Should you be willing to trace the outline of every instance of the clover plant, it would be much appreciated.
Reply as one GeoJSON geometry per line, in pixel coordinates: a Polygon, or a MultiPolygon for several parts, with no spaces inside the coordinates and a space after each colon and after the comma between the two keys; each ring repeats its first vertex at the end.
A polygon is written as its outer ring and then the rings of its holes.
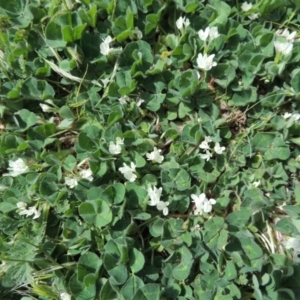
{"type": "Polygon", "coordinates": [[[300,157],[300,59],[299,2],[295,0],[249,0],[245,2],[226,0],[8,0],[0,2],[0,169],[0,298],[16,300],[111,300],[149,300],[168,299],[191,300],[279,299],[300,300],[300,185],[299,181],[300,157]]]}

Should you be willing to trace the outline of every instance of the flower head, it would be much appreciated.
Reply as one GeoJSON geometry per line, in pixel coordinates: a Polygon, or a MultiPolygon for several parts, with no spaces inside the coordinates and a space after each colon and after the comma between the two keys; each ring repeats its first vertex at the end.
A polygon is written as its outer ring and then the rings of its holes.
{"type": "Polygon", "coordinates": [[[49,105],[40,103],[41,104],[39,104],[42,109],[43,112],[51,112],[52,110],[52,109],[49,105]]]}
{"type": "Polygon", "coordinates": [[[199,30],[198,33],[200,39],[204,41],[207,41],[208,38],[211,41],[219,37],[218,28],[215,26],[211,28],[207,27],[203,32],[203,30],[199,30]]]}
{"type": "Polygon", "coordinates": [[[294,113],[296,114],[292,114],[292,117],[294,121],[298,121],[300,118],[300,114],[298,113],[294,113]]]}
{"type": "Polygon", "coordinates": [[[208,38],[210,32],[210,28],[208,27],[203,31],[202,29],[198,31],[199,38],[204,41],[206,41],[208,38]]]}
{"type": "Polygon", "coordinates": [[[69,186],[71,189],[77,186],[78,184],[78,182],[76,178],[66,177],[65,178],[65,184],[69,186]]]}
{"type": "Polygon", "coordinates": [[[17,208],[22,209],[26,208],[27,207],[27,203],[23,202],[18,202],[17,204],[17,208]]]}
{"type": "Polygon", "coordinates": [[[93,176],[92,176],[93,174],[91,170],[92,169],[83,169],[85,170],[81,170],[79,173],[79,174],[82,179],[87,179],[85,180],[91,181],[93,180],[93,176]]]}
{"type": "Polygon", "coordinates": [[[207,160],[205,161],[209,161],[212,156],[213,156],[211,152],[208,150],[206,150],[205,153],[201,154],[200,155],[201,158],[207,160]]]}
{"type": "Polygon", "coordinates": [[[276,51],[284,55],[287,55],[292,51],[293,47],[293,43],[287,42],[282,42],[276,41],[274,42],[274,46],[276,50],[276,51]]]}
{"type": "MultiPolygon", "coordinates": [[[[251,3],[244,2],[241,7],[242,11],[246,12],[250,10],[253,6],[251,3]]],[[[256,13],[252,13],[248,15],[248,18],[251,20],[257,19],[258,18],[258,14],[256,13]]]]}
{"type": "Polygon", "coordinates": [[[295,35],[296,37],[297,33],[296,31],[290,33],[288,29],[286,27],[284,30],[280,30],[280,29],[275,32],[276,35],[279,36],[285,37],[287,41],[292,42],[296,41],[295,40],[295,35]]]}
{"type": "Polygon", "coordinates": [[[202,193],[198,196],[194,194],[191,195],[191,198],[194,200],[191,202],[194,202],[196,207],[203,207],[203,203],[204,203],[206,199],[206,195],[203,193],[202,193]]]}
{"type": "Polygon", "coordinates": [[[221,145],[217,142],[218,143],[215,143],[214,149],[217,154],[222,154],[222,152],[223,152],[227,149],[223,146],[219,146],[221,145]]]}
{"type": "Polygon", "coordinates": [[[116,143],[115,145],[115,143],[111,141],[109,145],[109,152],[114,155],[120,154],[122,149],[122,147],[116,143]]]}
{"type": "Polygon", "coordinates": [[[154,149],[152,152],[146,154],[148,160],[151,160],[153,162],[162,163],[163,159],[164,161],[164,156],[160,155],[161,150],[156,148],[155,146],[154,149]]]}
{"type": "Polygon", "coordinates": [[[245,12],[251,9],[253,5],[250,3],[245,2],[243,3],[242,4],[241,9],[245,12]]]}
{"type": "Polygon", "coordinates": [[[254,20],[258,18],[258,14],[256,13],[252,13],[248,15],[248,17],[250,20],[254,20]]]}
{"type": "Polygon", "coordinates": [[[130,99],[126,94],[125,96],[121,96],[118,100],[119,101],[121,105],[126,105],[128,101],[129,103],[130,99]]]}
{"type": "Polygon", "coordinates": [[[27,209],[26,210],[27,204],[28,203],[23,202],[19,202],[18,201],[17,206],[19,210],[20,208],[19,215],[26,215],[26,217],[33,215],[33,219],[36,219],[40,217],[41,213],[41,212],[37,210],[35,206],[30,207],[27,209]]]}
{"type": "Polygon", "coordinates": [[[162,192],[162,188],[161,186],[158,190],[156,187],[153,187],[153,190],[150,186],[147,190],[148,194],[149,198],[150,196],[150,201],[148,201],[148,205],[152,206],[156,206],[160,201],[160,199],[162,192]]]}
{"type": "Polygon", "coordinates": [[[221,35],[218,33],[218,28],[215,26],[214,26],[211,28],[210,29],[209,37],[211,41],[215,39],[221,35]]]}
{"type": "Polygon", "coordinates": [[[214,199],[207,199],[204,201],[203,208],[204,212],[208,213],[212,211],[212,205],[216,204],[216,200],[214,199]]]}
{"type": "Polygon", "coordinates": [[[138,27],[135,27],[132,31],[131,35],[130,36],[131,38],[135,38],[134,37],[139,40],[142,39],[143,35],[141,31],[140,31],[138,27]]]}
{"type": "Polygon", "coordinates": [[[260,184],[260,180],[256,181],[251,184],[255,187],[258,187],[260,184]]]}
{"type": "Polygon", "coordinates": [[[112,42],[112,38],[109,36],[107,36],[100,45],[100,50],[101,54],[105,55],[105,56],[109,54],[111,51],[109,44],[112,42]]]}
{"type": "Polygon", "coordinates": [[[66,292],[62,292],[61,294],[60,292],[60,296],[61,300],[71,300],[71,296],[67,293],[66,292]]]}
{"type": "Polygon", "coordinates": [[[204,212],[208,213],[212,211],[212,204],[213,206],[216,202],[216,200],[214,199],[209,199],[209,201],[204,193],[202,193],[198,196],[192,193],[191,198],[193,199],[192,203],[193,201],[195,203],[195,207],[194,214],[196,215],[200,214],[201,216],[203,213],[204,212]]]}
{"type": "Polygon", "coordinates": [[[109,152],[114,155],[120,154],[121,153],[122,147],[121,147],[124,143],[124,139],[122,139],[119,137],[117,137],[115,143],[111,141],[109,145],[109,152]]]}
{"type": "Polygon", "coordinates": [[[292,115],[292,113],[285,112],[285,114],[283,116],[284,119],[287,119],[291,117],[292,115]]]}
{"type": "Polygon", "coordinates": [[[176,24],[177,28],[180,30],[184,27],[186,27],[190,25],[190,23],[189,19],[181,16],[177,19],[176,24]]]}
{"type": "Polygon", "coordinates": [[[210,147],[208,143],[212,142],[212,140],[210,136],[205,136],[204,142],[203,140],[199,146],[201,149],[208,150],[210,149],[210,147]]]}
{"type": "Polygon", "coordinates": [[[202,53],[199,53],[197,58],[197,62],[198,68],[202,69],[206,71],[210,70],[213,67],[217,65],[217,63],[212,61],[214,57],[216,55],[214,54],[207,56],[207,54],[202,55],[202,53]]]}
{"type": "Polygon", "coordinates": [[[169,202],[167,202],[159,201],[156,206],[157,206],[157,208],[158,210],[163,212],[163,215],[166,215],[164,216],[168,215],[169,210],[168,208],[169,202]]]}
{"type": "Polygon", "coordinates": [[[3,174],[3,176],[10,176],[15,177],[20,175],[29,171],[29,167],[27,166],[25,162],[22,158],[19,158],[15,161],[9,160],[9,165],[8,169],[9,173],[3,174]]]}
{"type": "Polygon", "coordinates": [[[130,166],[126,165],[128,164],[123,163],[123,167],[120,167],[119,170],[128,181],[133,182],[134,182],[138,175],[134,174],[136,165],[135,165],[132,161],[130,166]]]}
{"type": "Polygon", "coordinates": [[[295,238],[291,237],[284,243],[285,248],[288,249],[292,249],[294,250],[293,257],[294,262],[298,263],[300,262],[300,258],[298,256],[300,253],[300,242],[299,238],[295,238]]]}

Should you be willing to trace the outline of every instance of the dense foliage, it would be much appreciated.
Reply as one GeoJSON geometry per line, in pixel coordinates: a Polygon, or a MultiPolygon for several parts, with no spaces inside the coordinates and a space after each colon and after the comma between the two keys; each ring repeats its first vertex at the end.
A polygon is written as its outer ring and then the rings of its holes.
{"type": "Polygon", "coordinates": [[[0,262],[0,299],[106,300],[110,299],[139,300],[173,299],[190,300],[278,299],[297,300],[300,296],[300,218],[300,187],[299,180],[300,158],[300,117],[299,110],[300,88],[300,45],[298,31],[300,17],[298,0],[265,0],[248,2],[212,0],[9,0],[0,2],[0,131],[0,262]]]}

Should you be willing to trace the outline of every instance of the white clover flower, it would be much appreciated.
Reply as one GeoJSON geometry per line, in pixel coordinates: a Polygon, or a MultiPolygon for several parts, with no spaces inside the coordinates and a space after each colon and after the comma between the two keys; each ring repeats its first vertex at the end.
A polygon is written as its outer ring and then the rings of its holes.
{"type": "Polygon", "coordinates": [[[159,201],[156,206],[158,210],[163,212],[163,215],[166,215],[164,216],[168,215],[169,211],[168,207],[169,203],[170,202],[167,202],[159,201]]]}
{"type": "Polygon", "coordinates": [[[296,114],[292,114],[292,116],[290,117],[292,117],[294,121],[298,121],[300,118],[300,114],[298,113],[294,113],[296,114]]]}
{"type": "Polygon", "coordinates": [[[9,160],[9,165],[8,169],[9,173],[3,174],[3,176],[9,176],[16,177],[20,175],[29,171],[29,167],[28,167],[23,159],[19,158],[15,161],[9,160]]]}
{"type": "Polygon", "coordinates": [[[201,216],[204,212],[208,213],[212,211],[212,205],[216,204],[216,200],[214,199],[209,199],[209,201],[204,193],[202,193],[198,196],[192,193],[191,198],[194,200],[191,202],[194,202],[196,207],[195,211],[194,209],[194,214],[196,215],[200,214],[201,216]]]}
{"type": "Polygon", "coordinates": [[[206,71],[210,70],[213,67],[217,65],[217,63],[212,61],[214,57],[216,55],[214,54],[207,56],[207,54],[202,55],[202,53],[199,53],[197,58],[197,62],[198,68],[202,69],[206,71]]]}
{"type": "Polygon", "coordinates": [[[295,41],[295,37],[297,34],[297,32],[296,31],[289,33],[289,31],[286,27],[284,30],[280,30],[280,29],[275,32],[276,35],[278,36],[282,36],[286,38],[289,42],[293,42],[295,41]]]}
{"type": "Polygon", "coordinates": [[[287,55],[292,51],[293,47],[293,43],[287,42],[282,42],[276,41],[274,42],[274,46],[276,50],[276,51],[284,55],[287,55]]]}
{"type": "Polygon", "coordinates": [[[250,20],[254,20],[258,18],[258,14],[256,13],[251,13],[253,14],[248,15],[248,17],[250,20]]]}
{"type": "Polygon", "coordinates": [[[123,162],[123,167],[120,167],[119,170],[128,181],[133,182],[136,180],[137,176],[138,175],[134,174],[136,165],[135,165],[132,161],[130,166],[129,166],[124,163],[123,162]]]}
{"type": "Polygon", "coordinates": [[[91,181],[93,180],[93,176],[92,176],[93,174],[90,168],[89,169],[85,169],[80,171],[79,174],[82,179],[87,179],[85,180],[91,181]]]}
{"type": "Polygon", "coordinates": [[[212,142],[212,140],[210,136],[206,136],[204,140],[204,142],[203,140],[199,146],[201,149],[208,150],[210,149],[210,147],[208,143],[212,142]]]}
{"type": "Polygon", "coordinates": [[[214,149],[217,154],[222,154],[222,151],[223,153],[226,149],[223,145],[222,148],[218,142],[216,143],[215,144],[214,149]]]}
{"type": "Polygon", "coordinates": [[[245,12],[251,9],[253,5],[250,3],[245,2],[243,3],[242,4],[241,9],[245,12]]]}
{"type": "Polygon", "coordinates": [[[300,162],[300,155],[298,155],[295,159],[296,162],[300,162]]]}
{"type": "Polygon", "coordinates": [[[255,187],[258,187],[260,184],[260,180],[258,181],[256,181],[251,184],[255,187]]]}
{"type": "MultiPolygon", "coordinates": [[[[246,12],[250,10],[253,6],[250,2],[249,4],[246,2],[244,2],[241,7],[242,11],[246,12]]],[[[256,13],[252,13],[248,15],[248,18],[251,20],[257,19],[258,18],[258,14],[256,13]]]]}
{"type": "Polygon", "coordinates": [[[155,146],[154,149],[151,153],[147,153],[146,155],[148,160],[151,160],[153,162],[162,163],[163,159],[164,161],[164,156],[160,155],[161,150],[156,148],[155,146]]]}
{"type": "Polygon", "coordinates": [[[141,104],[145,102],[145,100],[141,99],[140,99],[136,101],[136,104],[139,108],[141,104]]]}
{"type": "Polygon", "coordinates": [[[4,185],[0,184],[0,192],[6,190],[8,187],[4,185]]]}
{"type": "Polygon", "coordinates": [[[285,248],[288,249],[292,249],[294,250],[293,257],[294,262],[298,263],[300,262],[300,258],[298,256],[300,253],[300,242],[299,238],[295,238],[291,237],[285,242],[284,243],[285,248]]]}
{"type": "Polygon", "coordinates": [[[189,229],[193,232],[195,231],[199,231],[201,228],[199,224],[197,224],[189,229]]]}
{"type": "Polygon", "coordinates": [[[52,110],[52,109],[49,105],[40,103],[41,104],[39,104],[42,109],[43,112],[51,112],[52,110]]]}
{"type": "Polygon", "coordinates": [[[122,139],[119,137],[116,138],[116,143],[115,143],[111,141],[109,145],[109,152],[114,155],[120,154],[122,149],[121,145],[125,144],[123,143],[124,139],[122,139]]]}
{"type": "Polygon", "coordinates": [[[119,145],[124,145],[124,139],[123,139],[119,137],[117,137],[116,140],[116,144],[119,145]]]}
{"type": "Polygon", "coordinates": [[[211,41],[215,39],[221,35],[218,33],[218,28],[215,26],[214,26],[210,28],[209,36],[210,40],[211,41]]]}
{"type": "Polygon", "coordinates": [[[104,88],[107,86],[110,81],[110,79],[106,78],[105,79],[101,79],[101,81],[103,85],[104,88]]]}
{"type": "Polygon", "coordinates": [[[78,182],[76,178],[66,177],[65,178],[65,184],[69,186],[71,189],[77,186],[78,184],[78,182]]]}
{"type": "Polygon", "coordinates": [[[291,117],[292,115],[292,113],[285,112],[285,114],[281,116],[285,119],[287,119],[291,117]]]}
{"type": "Polygon", "coordinates": [[[100,45],[100,50],[101,54],[105,55],[105,56],[109,54],[111,51],[109,44],[112,42],[112,38],[109,36],[107,36],[100,45]]]}
{"type": "Polygon", "coordinates": [[[184,27],[188,27],[190,24],[190,23],[189,19],[184,17],[180,16],[176,22],[176,25],[179,30],[180,30],[184,27]]]}
{"type": "Polygon", "coordinates": [[[216,204],[216,200],[214,199],[207,199],[204,201],[203,208],[204,212],[208,213],[212,211],[212,205],[216,204]]]}
{"type": "Polygon", "coordinates": [[[208,150],[206,150],[205,153],[201,154],[200,155],[201,158],[207,160],[205,161],[209,161],[212,156],[213,156],[211,152],[208,150]]]}
{"type": "Polygon", "coordinates": [[[138,27],[136,27],[132,30],[132,34],[130,36],[132,39],[134,36],[135,35],[138,40],[142,39],[143,35],[141,31],[140,31],[138,27]]]}
{"type": "Polygon", "coordinates": [[[40,211],[37,210],[35,206],[30,207],[27,209],[26,210],[27,204],[28,203],[23,202],[19,202],[18,201],[17,206],[20,209],[19,214],[20,215],[25,215],[27,217],[33,215],[33,219],[35,219],[39,218],[41,214],[40,211]]]}
{"type": "Polygon", "coordinates": [[[192,194],[191,197],[194,200],[191,202],[194,202],[196,207],[201,208],[203,208],[203,204],[206,200],[206,195],[203,193],[201,193],[198,197],[196,194],[192,194]]]}
{"type": "Polygon", "coordinates": [[[203,213],[203,206],[202,208],[200,207],[196,207],[196,209],[194,211],[194,215],[202,215],[203,213]]]}
{"type": "Polygon", "coordinates": [[[27,203],[20,201],[22,202],[18,202],[17,204],[17,208],[22,209],[26,208],[27,207],[27,203]]]}
{"type": "Polygon", "coordinates": [[[150,201],[148,201],[148,205],[152,206],[156,206],[160,201],[160,199],[162,192],[162,188],[161,186],[158,190],[156,187],[153,187],[153,190],[150,186],[147,190],[148,194],[149,198],[150,196],[150,201]]]}
{"type": "Polygon", "coordinates": [[[208,39],[210,31],[210,28],[208,27],[203,31],[202,29],[198,31],[198,35],[201,40],[206,41],[208,39]]]}
{"type": "Polygon", "coordinates": [[[119,104],[126,105],[130,100],[130,98],[126,95],[121,97],[117,100],[121,103],[119,104]]]}
{"type": "Polygon", "coordinates": [[[116,144],[115,143],[111,141],[109,145],[109,152],[114,155],[120,154],[122,149],[122,147],[120,145],[116,144]]]}
{"type": "Polygon", "coordinates": [[[294,238],[292,237],[288,239],[284,244],[286,249],[293,249],[299,251],[300,251],[300,240],[298,238],[294,238]]]}
{"type": "Polygon", "coordinates": [[[63,300],[71,300],[71,295],[67,294],[69,293],[63,292],[61,293],[60,294],[60,299],[63,300]]]}

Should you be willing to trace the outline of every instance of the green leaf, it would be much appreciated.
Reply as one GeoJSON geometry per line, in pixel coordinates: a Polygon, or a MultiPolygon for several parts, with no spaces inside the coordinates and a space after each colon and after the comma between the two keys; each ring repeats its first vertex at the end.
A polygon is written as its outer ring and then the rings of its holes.
{"type": "Polygon", "coordinates": [[[35,114],[26,109],[23,109],[19,111],[19,113],[15,116],[15,120],[19,128],[23,131],[27,130],[30,127],[36,124],[37,122],[37,118],[35,114]]]}
{"type": "Polygon", "coordinates": [[[286,218],[283,218],[276,223],[275,228],[278,231],[286,235],[290,235],[291,236],[295,235],[299,235],[299,233],[297,229],[293,223],[291,222],[290,218],[284,217],[286,218]]]}
{"type": "Polygon", "coordinates": [[[41,80],[39,80],[33,77],[29,77],[24,83],[21,89],[23,96],[29,99],[38,100],[45,100],[49,98],[53,98],[55,94],[54,90],[51,85],[48,84],[47,81],[41,80]]]}
{"type": "Polygon", "coordinates": [[[253,260],[261,258],[263,255],[263,253],[261,247],[251,238],[239,238],[239,240],[243,249],[250,260],[253,260]]]}
{"type": "Polygon", "coordinates": [[[105,201],[99,200],[97,201],[96,202],[97,210],[97,214],[95,222],[95,225],[98,227],[102,227],[108,224],[112,221],[113,218],[111,210],[109,206],[105,201]]]}
{"type": "Polygon", "coordinates": [[[86,203],[82,203],[79,207],[79,213],[80,215],[87,223],[92,224],[95,222],[96,216],[96,212],[93,205],[91,203],[85,202],[86,203]]]}
{"type": "Polygon", "coordinates": [[[183,261],[173,269],[173,277],[177,280],[186,280],[189,275],[191,271],[191,268],[193,264],[194,260],[190,260],[190,261],[185,260],[183,261]]]}
{"type": "Polygon", "coordinates": [[[94,299],[94,298],[96,294],[96,286],[94,285],[89,285],[87,286],[83,283],[77,280],[77,274],[75,273],[70,279],[69,283],[69,287],[72,294],[76,299],[81,300],[89,300],[94,299]]]}
{"type": "Polygon", "coordinates": [[[141,287],[145,285],[144,284],[143,280],[138,277],[134,275],[130,276],[132,277],[129,277],[125,284],[123,286],[120,292],[126,300],[132,299],[137,290],[141,287]]]}
{"type": "Polygon", "coordinates": [[[174,188],[180,191],[183,191],[189,188],[191,183],[191,179],[188,173],[188,172],[183,169],[170,169],[168,170],[162,170],[161,173],[162,182],[163,186],[170,188],[174,188]]]}
{"type": "Polygon", "coordinates": [[[158,284],[147,284],[142,287],[139,288],[132,299],[133,300],[158,300],[159,298],[160,291],[159,286],[158,284]]]}
{"type": "Polygon", "coordinates": [[[96,254],[90,252],[86,252],[79,258],[77,266],[77,280],[83,282],[83,280],[85,280],[86,275],[91,274],[89,273],[96,274],[98,271],[102,264],[102,262],[96,254]]]}
{"type": "Polygon", "coordinates": [[[240,91],[242,92],[237,92],[233,95],[232,100],[233,105],[238,106],[245,106],[256,101],[257,99],[257,92],[255,87],[251,87],[246,90],[240,91]]]}
{"type": "Polygon", "coordinates": [[[108,120],[108,122],[107,120],[109,126],[111,126],[122,119],[123,117],[123,113],[120,111],[114,111],[109,115],[108,120]]]}
{"type": "Polygon", "coordinates": [[[276,134],[272,133],[259,133],[254,137],[253,141],[253,145],[256,150],[262,152],[263,154],[264,159],[269,160],[276,159],[285,160],[290,156],[290,152],[289,147],[285,144],[281,138],[276,136],[276,134]]]}
{"type": "Polygon", "coordinates": [[[75,167],[77,163],[77,161],[74,156],[70,155],[68,155],[64,162],[64,165],[63,166],[67,171],[72,172],[75,167]]]}
{"type": "Polygon", "coordinates": [[[129,265],[133,273],[136,273],[143,269],[145,263],[145,259],[142,253],[135,248],[133,248],[133,249],[129,251],[129,265]]]}

